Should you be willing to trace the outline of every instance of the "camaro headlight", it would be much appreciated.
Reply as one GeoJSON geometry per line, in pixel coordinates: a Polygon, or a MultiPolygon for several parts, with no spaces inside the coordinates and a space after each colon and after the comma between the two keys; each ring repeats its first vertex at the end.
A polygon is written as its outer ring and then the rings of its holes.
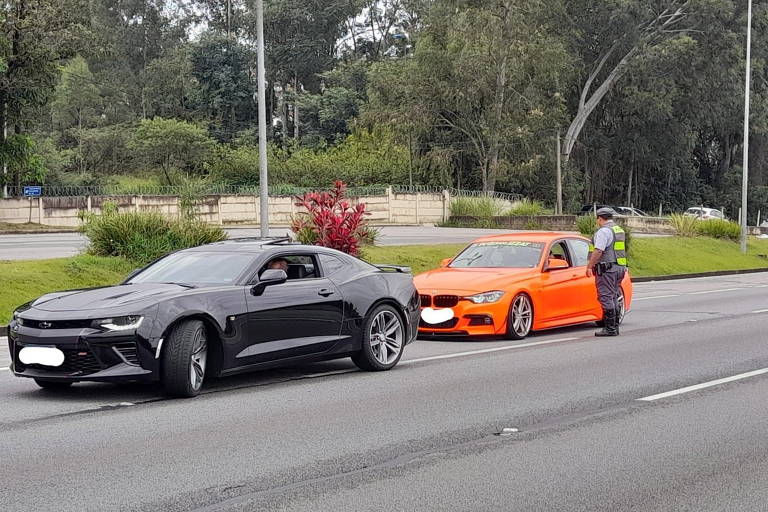
{"type": "Polygon", "coordinates": [[[505,294],[505,291],[491,291],[469,296],[464,298],[469,300],[476,304],[481,304],[494,303],[500,301],[505,294]]]}
{"type": "Polygon", "coordinates": [[[126,316],[94,320],[91,327],[109,331],[125,331],[137,329],[141,324],[143,320],[143,316],[133,315],[126,316]]]}

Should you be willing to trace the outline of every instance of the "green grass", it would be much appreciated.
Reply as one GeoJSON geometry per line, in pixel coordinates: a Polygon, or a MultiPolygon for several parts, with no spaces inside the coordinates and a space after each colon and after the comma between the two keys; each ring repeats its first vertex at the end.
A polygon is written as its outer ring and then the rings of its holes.
{"type": "Polygon", "coordinates": [[[77,231],[77,228],[65,227],[60,227],[37,224],[38,223],[12,223],[0,222],[0,233],[13,233],[33,231],[36,232],[48,232],[71,231],[77,231]]]}
{"type": "Polygon", "coordinates": [[[388,246],[364,247],[362,255],[363,260],[376,264],[388,264],[410,266],[413,271],[414,275],[432,269],[437,268],[443,259],[453,257],[466,245],[440,245],[418,246],[388,246]]]}
{"type": "Polygon", "coordinates": [[[703,237],[685,238],[669,237],[671,238],[653,238],[633,239],[630,257],[630,269],[633,276],[655,276],[705,272],[725,270],[740,270],[758,268],[768,268],[768,260],[757,255],[768,255],[768,240],[751,239],[747,255],[741,254],[737,243],[703,237]]]}
{"type": "MultiPolygon", "coordinates": [[[[136,265],[124,259],[84,255],[71,258],[33,261],[0,261],[0,325],[7,324],[14,308],[45,293],[61,290],[110,285],[120,282],[136,265]]],[[[751,239],[748,255],[742,255],[736,243],[702,237],[696,238],[669,238],[634,239],[630,256],[630,266],[633,277],[640,277],[695,273],[724,270],[740,270],[758,268],[768,268],[768,259],[758,255],[768,255],[768,240],[751,239]]],[[[415,275],[438,267],[441,259],[454,257],[465,245],[431,245],[427,246],[404,246],[364,247],[363,258],[372,263],[411,266],[415,275]]]]}
{"type": "Polygon", "coordinates": [[[0,325],[6,325],[16,307],[44,294],[54,291],[93,287],[115,284],[123,280],[125,276],[137,266],[123,259],[84,255],[71,258],[29,261],[0,261],[0,325]]]}

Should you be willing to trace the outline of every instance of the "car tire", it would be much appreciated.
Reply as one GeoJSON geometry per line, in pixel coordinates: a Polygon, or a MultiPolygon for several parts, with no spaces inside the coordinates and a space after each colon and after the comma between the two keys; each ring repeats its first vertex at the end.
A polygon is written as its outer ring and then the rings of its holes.
{"type": "Polygon", "coordinates": [[[361,350],[351,358],[360,369],[368,371],[386,371],[395,367],[402,356],[406,337],[406,330],[401,315],[394,307],[385,304],[375,308],[368,317],[363,329],[361,350]]]}
{"type": "Polygon", "coordinates": [[[208,353],[208,343],[205,326],[201,320],[188,320],[180,323],[176,326],[166,340],[163,348],[161,374],[161,380],[166,392],[172,396],[186,398],[193,397],[199,394],[204,380],[208,353]]]}
{"type": "Polygon", "coordinates": [[[507,338],[514,340],[521,340],[526,338],[530,333],[532,329],[534,317],[533,305],[529,296],[523,293],[515,295],[510,306],[507,323],[507,338]]]}
{"type": "Polygon", "coordinates": [[[62,381],[50,380],[35,378],[34,380],[38,386],[44,389],[53,390],[61,390],[69,388],[74,382],[62,381]]]}
{"type": "MultiPolygon", "coordinates": [[[[620,293],[619,300],[621,306],[619,315],[618,324],[621,325],[626,315],[626,309],[625,298],[623,289],[620,289],[620,293]]],[[[596,322],[597,327],[604,328],[604,321],[600,320],[596,322]]]]}

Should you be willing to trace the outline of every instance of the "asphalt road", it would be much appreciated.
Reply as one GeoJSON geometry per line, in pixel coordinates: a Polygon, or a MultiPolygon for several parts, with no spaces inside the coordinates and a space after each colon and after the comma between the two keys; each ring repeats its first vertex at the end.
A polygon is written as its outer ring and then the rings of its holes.
{"type": "MultiPolygon", "coordinates": [[[[87,244],[87,239],[78,233],[41,233],[24,235],[0,235],[0,260],[43,259],[69,257],[77,254],[84,250],[87,244]]],[[[421,226],[386,226],[380,228],[381,236],[377,243],[381,245],[410,245],[455,244],[467,243],[481,236],[511,232],[507,230],[485,229],[445,228],[421,226]]],[[[227,230],[231,238],[260,236],[260,230],[252,228],[231,228],[227,230]]],[[[285,236],[289,230],[285,228],[275,228],[269,233],[273,236],[285,236]]]]}
{"type": "MultiPolygon", "coordinates": [[[[634,311],[628,316],[620,338],[596,339],[589,326],[536,334],[524,342],[494,341],[420,341],[408,347],[402,365],[387,374],[362,373],[345,360],[220,380],[208,386],[204,395],[192,400],[166,400],[151,387],[80,384],[65,392],[48,392],[0,370],[0,507],[4,510],[105,511],[408,510],[564,510],[696,510],[765,510],[768,493],[768,424],[765,420],[768,391],[768,348],[764,329],[768,318],[768,274],[753,275],[637,284],[634,311]],[[493,435],[505,428],[518,429],[505,436],[493,435]]],[[[7,364],[7,353],[1,353],[0,366],[7,364]]]]}

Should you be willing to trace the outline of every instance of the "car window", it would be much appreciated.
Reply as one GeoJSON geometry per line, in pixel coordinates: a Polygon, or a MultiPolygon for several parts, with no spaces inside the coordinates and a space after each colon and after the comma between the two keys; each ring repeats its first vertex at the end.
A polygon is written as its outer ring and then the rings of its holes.
{"type": "Polygon", "coordinates": [[[720,218],[724,218],[724,214],[721,211],[717,210],[712,210],[710,214],[711,215],[720,218]]]}
{"type": "Polygon", "coordinates": [[[686,212],[687,214],[691,214],[696,215],[700,214],[700,209],[698,208],[689,208],[686,212]]]}
{"type": "Polygon", "coordinates": [[[539,264],[544,246],[541,242],[516,241],[482,242],[471,244],[455,258],[448,267],[452,268],[534,268],[539,264]]]}
{"type": "Polygon", "coordinates": [[[198,285],[226,285],[233,284],[254,262],[255,255],[224,252],[176,252],[156,262],[128,281],[132,284],[143,283],[188,283],[198,285]]]}
{"type": "Polygon", "coordinates": [[[277,256],[270,259],[260,270],[259,275],[269,268],[277,269],[281,269],[286,272],[289,281],[311,279],[319,277],[319,273],[314,256],[305,254],[297,255],[286,254],[277,256]]]}
{"type": "Polygon", "coordinates": [[[565,242],[557,242],[551,246],[549,256],[547,256],[551,259],[557,259],[562,260],[568,262],[570,266],[571,264],[569,260],[567,251],[565,247],[565,242]]]}
{"type": "Polygon", "coordinates": [[[320,261],[322,265],[323,270],[326,276],[330,276],[334,275],[338,273],[348,266],[340,259],[332,255],[320,254],[320,261]]]}
{"type": "Polygon", "coordinates": [[[578,267],[586,266],[589,258],[589,244],[585,241],[572,239],[568,241],[570,253],[573,259],[573,266],[578,267]]]}

